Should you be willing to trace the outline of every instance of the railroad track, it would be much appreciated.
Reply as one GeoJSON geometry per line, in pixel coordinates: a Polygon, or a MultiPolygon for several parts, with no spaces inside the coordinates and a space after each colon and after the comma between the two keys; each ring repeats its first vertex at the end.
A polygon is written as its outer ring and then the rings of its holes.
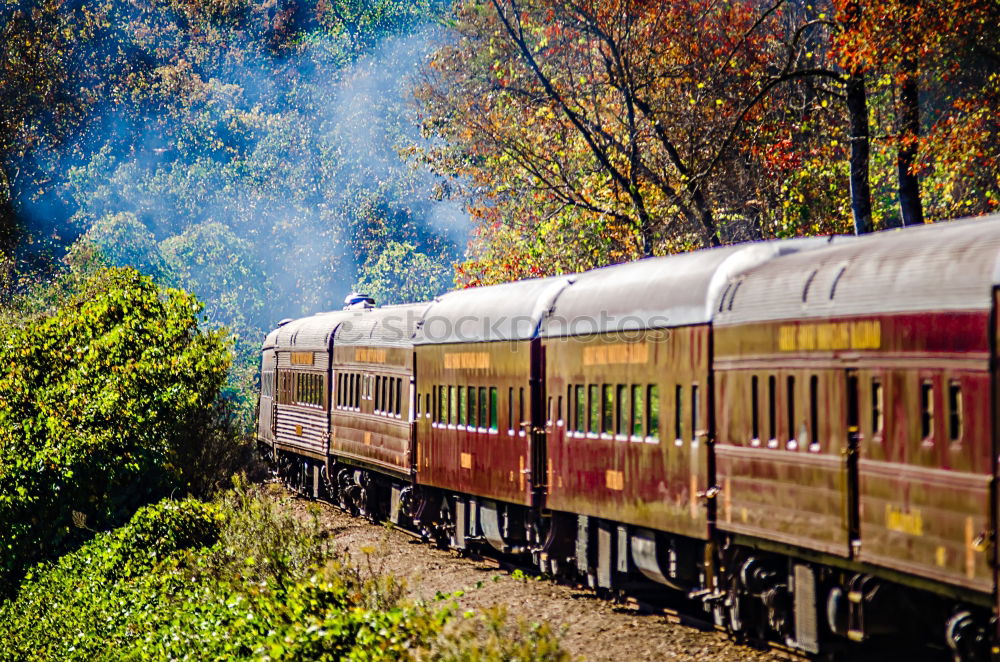
{"type": "MultiPolygon", "coordinates": [[[[435,543],[420,532],[404,525],[392,524],[392,530],[439,550],[452,552],[455,558],[461,558],[483,563],[489,563],[510,576],[541,577],[548,582],[587,594],[609,606],[629,610],[642,615],[651,616],[675,627],[681,627],[692,633],[717,633],[732,641],[730,635],[695,611],[683,608],[683,606],[652,601],[618,591],[613,595],[589,588],[585,583],[562,577],[553,577],[539,574],[537,567],[516,556],[501,554],[485,544],[472,549],[457,550],[435,543]]],[[[757,642],[753,647],[740,649],[749,654],[768,654],[772,660],[803,661],[814,659],[777,642],[757,642]]],[[[353,521],[369,525],[374,529],[384,527],[386,522],[355,514],[329,499],[323,498],[315,499],[283,486],[295,498],[306,502],[317,503],[332,512],[350,517],[353,521]]],[[[281,485],[279,480],[273,479],[274,483],[281,485]]]]}

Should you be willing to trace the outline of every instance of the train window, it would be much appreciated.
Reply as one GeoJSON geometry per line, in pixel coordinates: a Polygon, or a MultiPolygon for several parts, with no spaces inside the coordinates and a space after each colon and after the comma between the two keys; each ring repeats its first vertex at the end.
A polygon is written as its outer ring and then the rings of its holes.
{"type": "Polygon", "coordinates": [[[507,405],[508,417],[508,429],[510,434],[514,434],[514,419],[513,415],[514,407],[514,391],[513,387],[508,387],[508,401],[507,405]]]}
{"type": "Polygon", "coordinates": [[[600,396],[598,384],[593,384],[588,387],[589,412],[588,427],[588,432],[592,434],[597,434],[600,427],[600,396]]]}
{"type": "Polygon", "coordinates": [[[629,417],[630,411],[628,399],[628,389],[626,385],[619,384],[616,388],[617,414],[617,419],[616,434],[620,436],[626,436],[629,434],[630,422],[629,417]]]}
{"type": "Polygon", "coordinates": [[[933,398],[933,384],[929,381],[923,381],[920,389],[921,403],[921,432],[922,438],[927,439],[931,437],[933,432],[934,413],[933,398]]]}
{"type": "Polygon", "coordinates": [[[335,407],[339,409],[342,404],[342,388],[344,380],[344,375],[341,373],[337,373],[336,387],[335,400],[335,407]]]}
{"type": "Polygon", "coordinates": [[[468,409],[468,406],[466,394],[467,392],[465,387],[458,387],[458,424],[462,426],[466,425],[468,409]]]}
{"type": "Polygon", "coordinates": [[[759,382],[758,378],[755,374],[751,379],[751,408],[752,430],[752,439],[759,440],[759,382]]]}
{"type": "MultiPolygon", "coordinates": [[[[397,394],[396,411],[397,415],[402,416],[403,411],[401,395],[403,382],[402,378],[397,378],[397,394]]],[[[411,393],[412,391],[412,385],[411,387],[411,393]]]]}
{"type": "Polygon", "coordinates": [[[659,439],[659,419],[660,409],[658,389],[658,385],[648,385],[647,414],[647,419],[648,423],[647,434],[648,438],[659,439]]]}
{"type": "Polygon", "coordinates": [[[422,397],[417,393],[415,400],[415,413],[418,418],[421,414],[421,405],[422,397]]]}
{"type": "Polygon", "coordinates": [[[644,388],[640,385],[632,385],[632,435],[638,438],[642,436],[644,425],[644,388]]]}
{"type": "Polygon", "coordinates": [[[361,381],[361,374],[356,373],[353,380],[352,390],[354,409],[359,410],[360,409],[361,381]]]}
{"type": "Polygon", "coordinates": [[[557,401],[556,419],[557,425],[563,425],[563,398],[560,394],[557,401]]]}
{"type": "Polygon", "coordinates": [[[479,387],[478,391],[479,417],[479,428],[485,428],[489,425],[488,412],[487,389],[484,387],[479,387]]]}
{"type": "Polygon", "coordinates": [[[961,387],[958,381],[950,381],[948,395],[949,403],[949,437],[952,442],[957,442],[961,440],[963,431],[964,415],[961,387]]]}
{"type": "Polygon", "coordinates": [[[467,424],[470,429],[477,427],[477,415],[478,411],[477,392],[475,387],[467,387],[467,424]]]}
{"type": "Polygon", "coordinates": [[[776,440],[776,377],[772,374],[768,379],[769,419],[768,417],[769,431],[768,440],[776,440]]]}
{"type": "Polygon", "coordinates": [[[322,375],[303,373],[295,373],[295,387],[294,403],[305,406],[322,407],[323,403],[322,375]]]}
{"type": "Polygon", "coordinates": [[[467,419],[469,427],[476,427],[477,423],[477,414],[478,408],[477,403],[476,388],[471,386],[467,388],[467,394],[468,394],[467,400],[468,412],[467,419]]]}
{"type": "Polygon", "coordinates": [[[458,406],[457,397],[455,393],[456,387],[454,386],[448,386],[449,412],[449,424],[455,424],[458,420],[458,406]]]}
{"type": "Polygon", "coordinates": [[[697,384],[693,384],[691,388],[691,439],[693,440],[697,439],[699,415],[699,387],[697,384]]]}
{"type": "Polygon", "coordinates": [[[583,385],[577,385],[575,388],[575,428],[578,433],[584,433],[586,426],[586,399],[585,390],[583,385]]]}
{"type": "Polygon", "coordinates": [[[819,377],[813,374],[810,378],[810,450],[819,451],[819,377]]]}
{"type": "Polygon", "coordinates": [[[438,386],[432,386],[432,400],[433,406],[430,410],[432,420],[435,424],[437,422],[438,412],[437,402],[438,402],[438,386]]]}
{"type": "Polygon", "coordinates": [[[546,422],[547,426],[552,424],[556,417],[553,407],[554,402],[552,396],[548,396],[547,405],[548,418],[546,422]]]}
{"type": "Polygon", "coordinates": [[[381,390],[382,380],[381,376],[375,376],[374,409],[375,413],[380,413],[382,407],[381,390]]]}
{"type": "Polygon", "coordinates": [[[518,422],[522,425],[527,422],[525,415],[525,397],[524,388],[520,386],[519,391],[518,414],[518,422]]]}
{"type": "Polygon", "coordinates": [[[786,391],[787,438],[790,442],[795,439],[795,376],[788,376],[786,379],[786,391]]]}
{"type": "Polygon", "coordinates": [[[490,412],[489,427],[491,431],[498,431],[498,395],[496,387],[490,387],[489,393],[490,399],[490,412]]]}
{"type": "Polygon", "coordinates": [[[680,440],[683,434],[682,430],[683,414],[683,387],[680,385],[675,385],[675,405],[674,409],[675,417],[674,423],[675,433],[675,439],[680,440]]]}
{"type": "Polygon", "coordinates": [[[613,418],[615,409],[614,404],[614,393],[612,385],[604,384],[602,387],[602,424],[601,431],[606,434],[611,434],[614,430],[614,422],[613,418]]]}
{"type": "Polygon", "coordinates": [[[432,412],[431,405],[431,394],[425,394],[425,410],[424,408],[425,417],[430,417],[432,412]]]}
{"type": "Polygon", "coordinates": [[[395,378],[389,377],[383,377],[384,386],[387,394],[383,404],[384,412],[385,414],[390,415],[394,414],[395,390],[395,378]],[[388,382],[387,387],[384,382],[388,382]]]}
{"type": "Polygon", "coordinates": [[[381,401],[381,406],[383,413],[387,413],[391,407],[391,393],[389,389],[391,378],[383,376],[382,380],[381,401]]]}
{"type": "Polygon", "coordinates": [[[448,403],[446,386],[438,386],[438,423],[447,423],[448,415],[448,403]]]}
{"type": "Polygon", "coordinates": [[[873,436],[877,436],[882,434],[884,427],[884,396],[882,384],[878,379],[872,379],[871,386],[871,428],[873,436]]]}

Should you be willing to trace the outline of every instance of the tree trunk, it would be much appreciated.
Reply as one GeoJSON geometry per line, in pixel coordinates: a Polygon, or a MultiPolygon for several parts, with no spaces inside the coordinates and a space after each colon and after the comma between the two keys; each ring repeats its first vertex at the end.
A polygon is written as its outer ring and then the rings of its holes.
{"type": "Polygon", "coordinates": [[[850,141],[851,147],[849,160],[850,166],[850,181],[851,203],[855,234],[865,234],[873,231],[871,204],[871,195],[869,177],[869,162],[870,142],[868,120],[868,110],[864,77],[859,73],[851,73],[848,78],[846,85],[847,107],[849,118],[850,141]]]}
{"type": "Polygon", "coordinates": [[[917,144],[919,132],[919,105],[916,62],[908,57],[903,64],[903,78],[900,84],[897,112],[899,146],[897,154],[897,171],[899,204],[903,226],[924,224],[918,177],[914,170],[917,153],[917,144]]]}

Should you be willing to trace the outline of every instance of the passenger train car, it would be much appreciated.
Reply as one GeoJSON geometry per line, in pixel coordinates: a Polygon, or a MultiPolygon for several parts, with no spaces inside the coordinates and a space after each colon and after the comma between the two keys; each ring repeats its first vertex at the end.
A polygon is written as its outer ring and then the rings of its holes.
{"type": "Polygon", "coordinates": [[[352,511],[409,525],[455,550],[481,545],[530,558],[546,573],[576,575],[600,590],[670,591],[703,607],[718,625],[749,638],[776,638],[804,653],[849,651],[863,642],[919,640],[956,660],[999,659],[997,557],[997,308],[1000,279],[1000,216],[868,235],[761,242],[638,261],[578,274],[451,292],[426,303],[325,313],[280,325],[263,343],[258,441],[285,479],[309,495],[329,497],[352,511]]]}

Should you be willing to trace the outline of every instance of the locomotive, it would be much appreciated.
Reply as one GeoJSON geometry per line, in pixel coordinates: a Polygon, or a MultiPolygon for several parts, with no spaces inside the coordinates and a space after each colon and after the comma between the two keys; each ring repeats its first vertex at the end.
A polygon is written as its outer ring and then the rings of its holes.
{"type": "Polygon", "coordinates": [[[956,660],[1000,659],[997,557],[997,355],[1000,264],[1000,215],[850,237],[801,238],[751,243],[641,260],[580,273],[449,292],[429,302],[380,308],[361,295],[345,309],[281,323],[263,342],[257,439],[284,479],[306,494],[333,500],[354,513],[404,524],[457,551],[482,546],[521,556],[548,574],[577,576],[601,591],[630,590],[641,583],[699,605],[716,624],[741,637],[776,639],[804,654],[848,651],[866,642],[919,640],[956,660]]]}

